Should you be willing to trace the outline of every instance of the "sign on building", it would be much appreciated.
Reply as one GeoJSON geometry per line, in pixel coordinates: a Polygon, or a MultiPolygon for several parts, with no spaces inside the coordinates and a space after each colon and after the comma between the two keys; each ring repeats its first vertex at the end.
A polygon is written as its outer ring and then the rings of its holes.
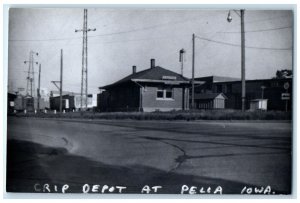
{"type": "Polygon", "coordinates": [[[165,80],[176,80],[176,76],[162,76],[162,79],[165,80]]]}
{"type": "Polygon", "coordinates": [[[290,93],[282,93],[281,98],[283,100],[290,100],[290,93]]]}

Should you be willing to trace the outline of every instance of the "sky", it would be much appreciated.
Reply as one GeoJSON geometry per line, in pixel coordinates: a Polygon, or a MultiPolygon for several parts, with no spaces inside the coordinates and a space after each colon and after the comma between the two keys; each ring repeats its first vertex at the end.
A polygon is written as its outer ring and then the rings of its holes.
{"type": "MultiPolygon", "coordinates": [[[[239,12],[230,11],[233,19],[231,23],[227,22],[228,10],[174,9],[120,9],[88,8],[88,28],[96,28],[96,31],[88,32],[88,93],[99,93],[98,87],[110,84],[132,73],[132,65],[137,66],[137,72],[150,68],[150,59],[154,58],[158,66],[180,73],[181,67],[179,60],[179,52],[182,48],[186,50],[183,74],[190,78],[192,74],[192,34],[196,34],[195,45],[195,77],[201,77],[214,75],[241,78],[241,29],[239,12]]],[[[41,87],[51,90],[58,90],[51,82],[59,80],[60,74],[60,50],[63,49],[63,91],[80,92],[82,56],[82,32],[75,32],[75,29],[82,29],[83,23],[83,9],[77,8],[57,8],[29,9],[13,8],[9,10],[8,75],[8,91],[15,91],[19,88],[26,88],[28,65],[23,62],[29,59],[30,50],[40,53],[34,59],[41,64],[41,87]]],[[[246,65],[246,79],[265,79],[274,77],[277,70],[282,69],[292,69],[293,29],[293,12],[288,10],[245,10],[246,65]]],[[[39,66],[35,65],[35,87],[37,87],[38,71],[39,66]]]]}

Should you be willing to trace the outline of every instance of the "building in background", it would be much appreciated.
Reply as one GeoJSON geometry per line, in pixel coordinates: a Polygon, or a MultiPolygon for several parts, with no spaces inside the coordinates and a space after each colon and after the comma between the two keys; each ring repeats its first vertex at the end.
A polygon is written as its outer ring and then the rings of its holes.
{"type": "MultiPolygon", "coordinates": [[[[278,110],[283,111],[287,110],[290,111],[292,106],[292,78],[274,78],[272,79],[246,80],[246,109],[250,109],[251,101],[252,103],[252,108],[254,108],[254,103],[259,101],[257,99],[266,100],[268,101],[261,101],[261,105],[263,104],[267,110],[278,110]]],[[[196,87],[195,90],[195,95],[206,93],[222,93],[226,96],[225,105],[225,109],[241,109],[241,81],[237,79],[224,77],[218,77],[212,76],[210,77],[196,78],[197,81],[202,81],[206,83],[196,87]]]]}
{"type": "MultiPolygon", "coordinates": [[[[38,110],[38,98],[34,97],[26,96],[24,96],[20,94],[18,94],[15,99],[14,102],[14,110],[19,111],[23,111],[25,110],[29,112],[33,112],[34,110],[38,110]]],[[[49,109],[49,101],[45,101],[44,98],[40,98],[40,102],[39,100],[40,106],[40,110],[47,109],[49,109]]]]}
{"type": "MultiPolygon", "coordinates": [[[[62,100],[62,109],[66,111],[76,111],[80,110],[81,106],[81,95],[80,93],[68,92],[64,91],[63,93],[62,100]]],[[[59,111],[60,107],[60,97],[59,95],[57,96],[51,96],[50,99],[50,109],[59,111]]],[[[88,106],[88,110],[93,109],[97,107],[97,94],[88,94],[88,100],[87,98],[88,103],[87,108],[88,106]]],[[[56,95],[56,93],[54,91],[52,95],[56,95]]],[[[83,103],[84,108],[85,107],[85,103],[83,103]]],[[[85,99],[82,100],[85,101],[85,99]]]]}
{"type": "MultiPolygon", "coordinates": [[[[75,98],[74,100],[75,95],[71,95],[67,94],[62,96],[62,109],[66,111],[72,111],[76,109],[75,106],[75,98]]],[[[50,97],[50,109],[53,110],[59,111],[60,109],[60,96],[56,96],[54,97],[50,97]]]]}
{"type": "Polygon", "coordinates": [[[131,74],[124,78],[112,84],[98,88],[105,91],[98,95],[99,100],[98,103],[100,111],[142,111],[147,112],[160,111],[183,110],[189,109],[189,88],[191,85],[189,79],[186,78],[179,74],[155,65],[155,60],[151,58],[150,68],[139,72],[136,71],[136,66],[133,66],[131,74]]]}

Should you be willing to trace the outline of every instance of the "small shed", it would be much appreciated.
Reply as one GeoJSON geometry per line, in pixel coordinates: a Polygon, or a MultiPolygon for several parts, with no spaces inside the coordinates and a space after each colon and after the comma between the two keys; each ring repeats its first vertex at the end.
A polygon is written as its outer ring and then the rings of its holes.
{"type": "Polygon", "coordinates": [[[257,110],[265,110],[266,112],[267,108],[268,99],[253,99],[255,100],[251,100],[250,103],[250,110],[254,111],[257,110]]]}
{"type": "Polygon", "coordinates": [[[195,103],[197,108],[202,109],[224,109],[225,107],[225,100],[228,98],[222,93],[202,93],[198,94],[195,94],[195,103]]]}

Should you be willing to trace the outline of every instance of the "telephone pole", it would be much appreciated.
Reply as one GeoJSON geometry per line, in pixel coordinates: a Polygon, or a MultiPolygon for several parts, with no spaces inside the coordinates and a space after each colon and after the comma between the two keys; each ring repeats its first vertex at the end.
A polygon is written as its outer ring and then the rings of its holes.
{"type": "Polygon", "coordinates": [[[61,49],[61,53],[60,68],[60,113],[62,113],[62,104],[63,106],[62,101],[62,95],[63,79],[63,49],[61,49]]]}
{"type": "Polygon", "coordinates": [[[40,86],[41,72],[41,64],[39,64],[39,70],[38,83],[38,87],[37,94],[38,98],[37,105],[38,110],[40,110],[40,96],[41,98],[40,91],[40,86]]]}
{"type": "Polygon", "coordinates": [[[81,101],[80,105],[81,107],[81,111],[83,111],[83,109],[84,105],[86,110],[87,109],[88,93],[88,38],[87,33],[90,31],[96,31],[96,28],[92,29],[87,28],[87,9],[84,9],[84,14],[83,29],[78,29],[80,30],[75,29],[75,32],[83,32],[83,36],[82,53],[82,68],[81,87],[81,101]],[[82,104],[86,103],[85,104],[85,105],[82,104]]]}
{"type": "Polygon", "coordinates": [[[29,54],[29,59],[28,61],[24,61],[24,64],[29,64],[27,73],[27,77],[26,78],[27,82],[26,95],[32,97],[34,97],[35,91],[32,91],[35,89],[34,78],[34,65],[36,65],[39,63],[34,61],[34,55],[38,56],[38,53],[33,51],[30,51],[29,54]]]}
{"type": "Polygon", "coordinates": [[[63,77],[63,49],[61,49],[60,67],[60,81],[51,81],[58,89],[60,93],[60,104],[59,109],[61,114],[62,112],[62,93],[63,77]],[[58,87],[57,83],[61,84],[58,87]]]}
{"type": "MultiPolygon", "coordinates": [[[[246,108],[245,106],[246,100],[246,90],[245,73],[245,27],[244,20],[245,10],[241,8],[240,13],[238,11],[234,10],[233,10],[241,19],[241,79],[242,89],[241,98],[242,102],[241,107],[242,111],[244,112],[246,108]]],[[[230,23],[232,21],[232,17],[230,12],[229,10],[227,20],[230,23]]]]}
{"type": "Polygon", "coordinates": [[[244,16],[245,10],[241,9],[240,11],[241,23],[241,71],[242,89],[242,110],[244,113],[245,109],[245,104],[246,90],[245,73],[245,39],[244,22],[244,16]]]}
{"type": "Polygon", "coordinates": [[[193,34],[192,37],[192,45],[193,43],[192,48],[192,98],[191,107],[193,110],[194,106],[194,80],[195,64],[195,34],[193,34]]]}

